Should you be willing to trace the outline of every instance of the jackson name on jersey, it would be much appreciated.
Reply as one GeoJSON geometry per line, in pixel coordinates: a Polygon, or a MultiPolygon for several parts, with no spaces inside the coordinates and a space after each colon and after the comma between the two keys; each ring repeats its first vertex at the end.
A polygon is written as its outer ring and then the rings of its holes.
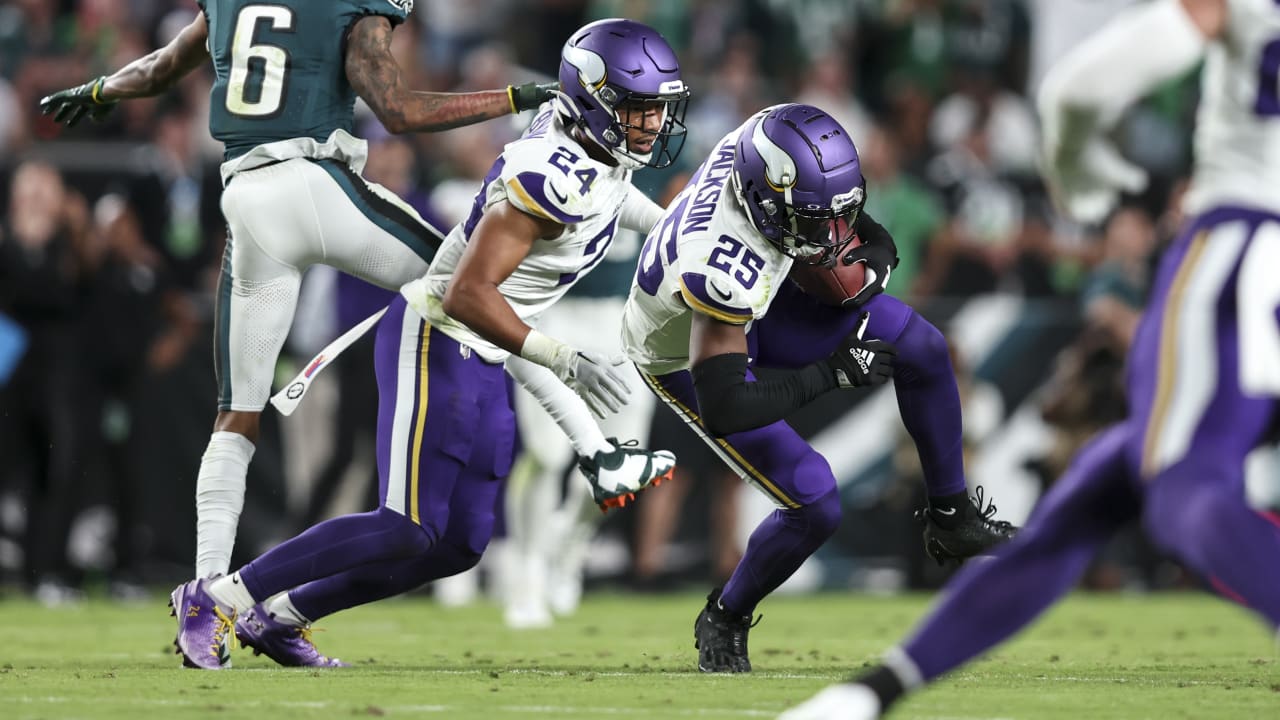
{"type": "Polygon", "coordinates": [[[631,170],[618,166],[608,166],[591,158],[569,134],[551,104],[546,104],[520,139],[507,145],[492,167],[476,197],[469,217],[449,233],[423,278],[406,284],[401,290],[410,306],[431,324],[490,362],[501,362],[509,354],[443,313],[442,299],[473,232],[486,210],[503,199],[526,213],[565,225],[564,231],[554,239],[538,240],[511,275],[498,286],[501,293],[524,323],[535,325],[538,315],[564,295],[575,282],[604,258],[618,229],[621,210],[629,195],[641,193],[630,184],[631,170]]]}
{"type": "Polygon", "coordinates": [[[646,240],[623,315],[623,346],[630,359],[649,375],[661,375],[689,367],[689,338],[693,311],[727,323],[746,325],[764,315],[791,268],[792,260],[757,234],[734,194],[731,178],[735,144],[742,130],[742,126],[725,136],[671,204],[646,240]]]}

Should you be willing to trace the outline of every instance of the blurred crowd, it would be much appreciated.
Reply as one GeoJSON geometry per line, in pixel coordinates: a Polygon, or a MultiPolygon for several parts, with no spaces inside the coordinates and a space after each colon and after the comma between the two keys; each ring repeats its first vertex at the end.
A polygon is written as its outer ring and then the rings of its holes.
{"type": "MultiPolygon", "coordinates": [[[[1027,467],[1046,485],[1084,438],[1124,412],[1121,369],[1155,259],[1176,226],[1197,90],[1194,75],[1171,84],[1128,116],[1116,132],[1125,154],[1149,170],[1154,181],[1097,228],[1073,226],[1057,216],[1036,174],[1039,135],[1033,93],[1048,64],[1129,2],[1117,0],[418,0],[411,21],[396,30],[394,52],[412,88],[439,90],[485,89],[555,75],[560,47],[571,31],[590,19],[627,15],[660,29],[676,49],[691,89],[688,144],[675,171],[640,172],[636,184],[664,200],[715,141],[756,110],[782,100],[817,104],[840,120],[857,142],[869,188],[868,211],[891,231],[902,254],[889,291],[920,308],[944,330],[974,298],[1007,297],[1034,332],[1010,347],[1015,356],[956,351],[966,403],[966,437],[976,448],[1021,407],[1031,407],[1052,438],[1027,467]]],[[[8,0],[0,10],[0,568],[7,585],[29,589],[50,604],[76,598],[87,581],[99,580],[117,597],[132,597],[147,582],[188,574],[195,467],[212,419],[211,304],[226,237],[218,206],[220,149],[205,127],[212,68],[195,72],[166,97],[124,103],[107,121],[66,130],[37,112],[39,97],[114,70],[167,41],[198,12],[194,0],[8,0]]],[[[368,446],[372,372],[353,355],[329,409],[333,419],[300,430],[269,419],[253,467],[239,541],[248,555],[325,514],[350,483],[349,502],[365,504],[373,468],[368,446]]],[[[726,574],[736,561],[733,513],[739,488],[659,411],[653,439],[679,445],[688,473],[603,528],[622,539],[618,575],[648,588],[687,570],[701,578],[726,574]]],[[[356,131],[372,145],[366,176],[389,187],[442,227],[458,221],[501,145],[519,135],[518,122],[501,120],[439,134],[390,136],[363,110],[356,131]]],[[[319,310],[298,320],[295,363],[386,297],[339,277],[317,292],[319,310]]],[[[909,524],[910,495],[919,492],[911,452],[893,451],[891,439],[865,514],[846,515],[846,526],[887,510],[909,524]]],[[[1098,586],[1167,581],[1159,562],[1132,545],[1115,551],[1095,574],[1098,586]]],[[[922,555],[918,540],[886,545],[886,533],[855,533],[844,551],[853,556],[922,555]]],[[[826,406],[796,425],[816,434],[836,411],[826,406]]]]}

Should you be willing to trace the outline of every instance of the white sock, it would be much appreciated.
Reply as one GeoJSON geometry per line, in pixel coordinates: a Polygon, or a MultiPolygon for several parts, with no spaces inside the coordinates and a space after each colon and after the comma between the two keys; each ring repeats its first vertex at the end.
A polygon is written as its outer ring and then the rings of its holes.
{"type": "Polygon", "coordinates": [[[303,616],[292,603],[287,592],[279,594],[267,602],[266,609],[272,618],[284,624],[296,627],[303,627],[310,624],[310,620],[303,616]]]}
{"type": "Polygon", "coordinates": [[[248,466],[254,452],[254,444],[238,433],[221,431],[213,433],[202,459],[197,481],[196,498],[197,530],[196,577],[201,578],[228,573],[239,516],[243,507],[248,466]]]}
{"type": "Polygon", "coordinates": [[[245,586],[238,572],[231,575],[218,578],[208,586],[207,592],[221,605],[232,608],[238,613],[243,612],[254,606],[256,602],[245,586]]]}

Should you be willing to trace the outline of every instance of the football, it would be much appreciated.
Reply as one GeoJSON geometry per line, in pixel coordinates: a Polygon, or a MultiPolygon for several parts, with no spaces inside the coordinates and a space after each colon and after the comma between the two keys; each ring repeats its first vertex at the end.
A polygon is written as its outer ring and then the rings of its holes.
{"type": "MultiPolygon", "coordinates": [[[[824,304],[836,307],[844,307],[865,285],[865,265],[861,263],[846,265],[837,257],[834,267],[811,265],[797,262],[793,264],[789,277],[806,293],[824,304]]],[[[860,245],[860,241],[856,236],[840,253],[841,258],[850,250],[860,245]]]]}

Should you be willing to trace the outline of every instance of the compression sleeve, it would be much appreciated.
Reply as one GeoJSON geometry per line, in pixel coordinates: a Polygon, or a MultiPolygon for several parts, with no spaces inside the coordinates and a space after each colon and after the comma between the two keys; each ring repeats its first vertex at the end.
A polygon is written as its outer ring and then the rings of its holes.
{"type": "Polygon", "coordinates": [[[749,381],[747,377],[748,357],[741,353],[728,353],[708,358],[692,368],[691,373],[703,425],[710,434],[720,437],[764,426],[780,420],[825,392],[837,388],[834,373],[822,362],[814,363],[777,380],[763,381],[749,381]]]}
{"type": "Polygon", "coordinates": [[[621,210],[620,223],[623,227],[647,234],[661,218],[664,211],[662,207],[648,197],[632,184],[628,189],[628,193],[621,210]]]}
{"type": "Polygon", "coordinates": [[[1203,57],[1207,40],[1177,0],[1157,0],[1124,11],[1116,19],[1072,50],[1051,69],[1042,82],[1037,98],[1047,147],[1054,153],[1077,153],[1089,135],[1114,123],[1124,109],[1162,82],[1185,73],[1203,57]]]}
{"type": "Polygon", "coordinates": [[[519,384],[535,398],[569,439],[577,455],[591,458],[598,452],[608,452],[612,448],[581,397],[559,380],[553,372],[545,367],[512,354],[505,362],[505,369],[519,384]]]}

